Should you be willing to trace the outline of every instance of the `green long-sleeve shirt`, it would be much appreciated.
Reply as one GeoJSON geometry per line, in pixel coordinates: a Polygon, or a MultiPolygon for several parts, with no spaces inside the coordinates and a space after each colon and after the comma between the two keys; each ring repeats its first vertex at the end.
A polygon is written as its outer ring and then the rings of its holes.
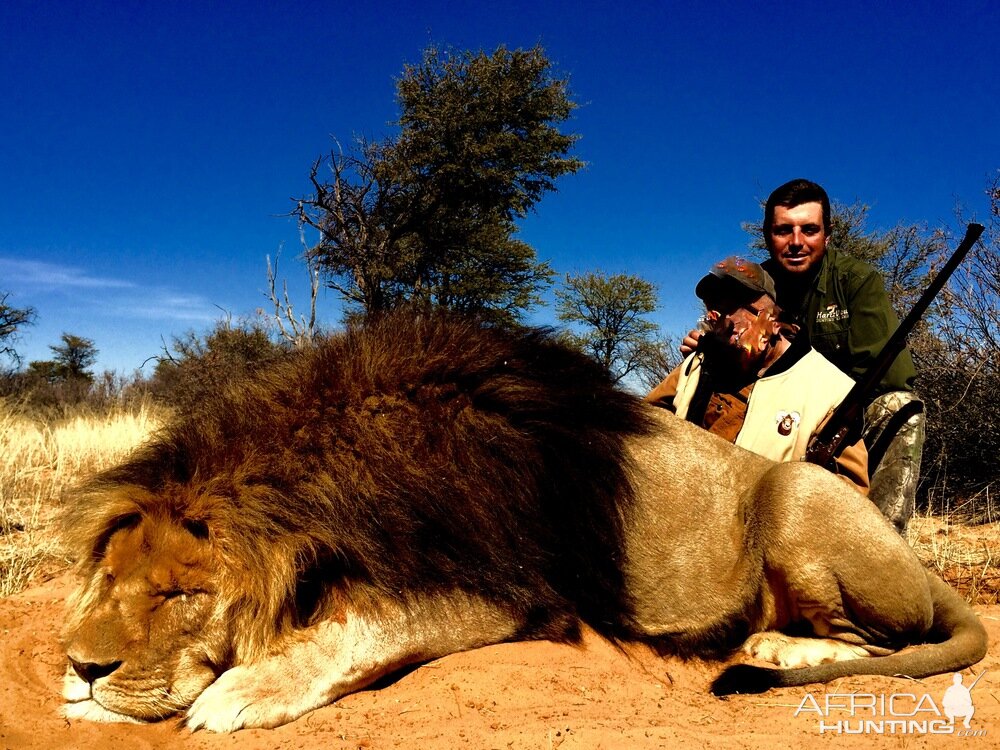
{"type": "MultiPolygon", "coordinates": [[[[856,381],[864,374],[898,325],[898,320],[890,304],[880,273],[870,265],[829,248],[823,259],[818,272],[804,291],[789,282],[789,277],[777,263],[769,259],[762,264],[775,280],[778,305],[795,317],[808,333],[813,347],[856,381]]],[[[889,391],[912,390],[916,372],[908,349],[903,349],[881,382],[877,395],[889,391]]]]}

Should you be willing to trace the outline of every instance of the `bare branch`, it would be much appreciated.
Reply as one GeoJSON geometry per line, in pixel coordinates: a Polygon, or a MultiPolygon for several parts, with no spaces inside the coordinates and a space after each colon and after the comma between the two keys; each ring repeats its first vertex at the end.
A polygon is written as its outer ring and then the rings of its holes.
{"type": "MultiPolygon", "coordinates": [[[[266,256],[268,285],[268,295],[274,309],[273,317],[282,338],[297,348],[310,344],[317,334],[316,317],[316,306],[319,289],[319,269],[316,261],[307,251],[304,256],[310,279],[310,311],[308,319],[303,316],[297,318],[288,292],[287,281],[282,283],[282,292],[280,297],[277,290],[279,251],[272,266],[270,256],[266,256]]],[[[300,230],[301,242],[305,245],[304,233],[300,230]]]]}

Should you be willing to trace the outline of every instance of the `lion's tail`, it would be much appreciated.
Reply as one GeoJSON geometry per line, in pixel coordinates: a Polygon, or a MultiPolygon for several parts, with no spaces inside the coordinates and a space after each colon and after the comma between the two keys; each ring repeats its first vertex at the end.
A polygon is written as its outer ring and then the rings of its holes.
{"type": "Polygon", "coordinates": [[[985,656],[988,643],[986,631],[971,607],[954,590],[935,575],[928,571],[934,616],[928,638],[942,640],[923,644],[909,651],[884,656],[838,661],[810,667],[782,670],[743,664],[730,666],[713,683],[712,692],[717,695],[740,693],[760,693],[774,687],[787,687],[826,682],[849,675],[880,675],[919,678],[959,670],[975,664],[985,656]]]}

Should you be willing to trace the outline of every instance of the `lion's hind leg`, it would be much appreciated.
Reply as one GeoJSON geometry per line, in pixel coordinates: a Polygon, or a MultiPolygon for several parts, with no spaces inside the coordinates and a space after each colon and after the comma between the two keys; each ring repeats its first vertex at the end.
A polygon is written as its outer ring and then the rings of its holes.
{"type": "Polygon", "coordinates": [[[768,575],[770,594],[774,602],[780,602],[766,626],[772,629],[752,634],[741,647],[742,652],[752,657],[786,668],[796,668],[890,653],[891,649],[877,645],[880,635],[866,629],[849,614],[844,599],[845,593],[837,579],[824,564],[811,563],[793,572],[785,570],[781,576],[768,575]],[[794,635],[776,628],[790,628],[795,632],[808,631],[809,635],[794,635]]]}
{"type": "Polygon", "coordinates": [[[396,603],[383,603],[375,613],[348,610],[335,620],[326,620],[294,632],[269,654],[228,669],[198,697],[187,713],[187,727],[226,733],[244,728],[268,728],[282,725],[364,687],[402,667],[457,652],[508,640],[516,634],[519,625],[498,606],[463,594],[449,596],[425,597],[403,606],[396,603]]]}
{"type": "Polygon", "coordinates": [[[803,464],[785,463],[771,469],[758,489],[758,523],[766,542],[764,560],[764,608],[756,629],[762,631],[744,649],[756,657],[781,665],[782,669],[767,669],[752,665],[732,665],[712,684],[715,694],[758,692],[775,687],[822,682],[849,674],[935,674],[933,665],[915,660],[908,646],[926,642],[935,622],[935,599],[928,574],[911,549],[870,503],[823,469],[803,464]],[[812,639],[794,639],[764,631],[812,635],[812,639]]]}
{"type": "Polygon", "coordinates": [[[924,567],[901,537],[870,502],[827,471],[807,464],[785,463],[772,468],[761,483],[758,513],[767,542],[764,565],[766,585],[774,610],[762,623],[762,629],[784,629],[788,624],[808,624],[816,637],[829,638],[865,648],[870,654],[880,655],[923,640],[933,620],[933,602],[924,567]]]}

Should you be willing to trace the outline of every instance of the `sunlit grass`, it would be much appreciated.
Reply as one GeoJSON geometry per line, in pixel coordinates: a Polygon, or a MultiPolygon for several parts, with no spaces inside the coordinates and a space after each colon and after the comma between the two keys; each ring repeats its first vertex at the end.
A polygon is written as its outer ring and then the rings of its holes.
{"type": "Polygon", "coordinates": [[[0,596],[7,596],[22,589],[35,579],[43,568],[64,565],[53,525],[64,491],[94,472],[112,465],[140,443],[160,424],[161,416],[147,401],[98,413],[84,411],[55,419],[41,419],[14,405],[0,401],[0,596]]]}

